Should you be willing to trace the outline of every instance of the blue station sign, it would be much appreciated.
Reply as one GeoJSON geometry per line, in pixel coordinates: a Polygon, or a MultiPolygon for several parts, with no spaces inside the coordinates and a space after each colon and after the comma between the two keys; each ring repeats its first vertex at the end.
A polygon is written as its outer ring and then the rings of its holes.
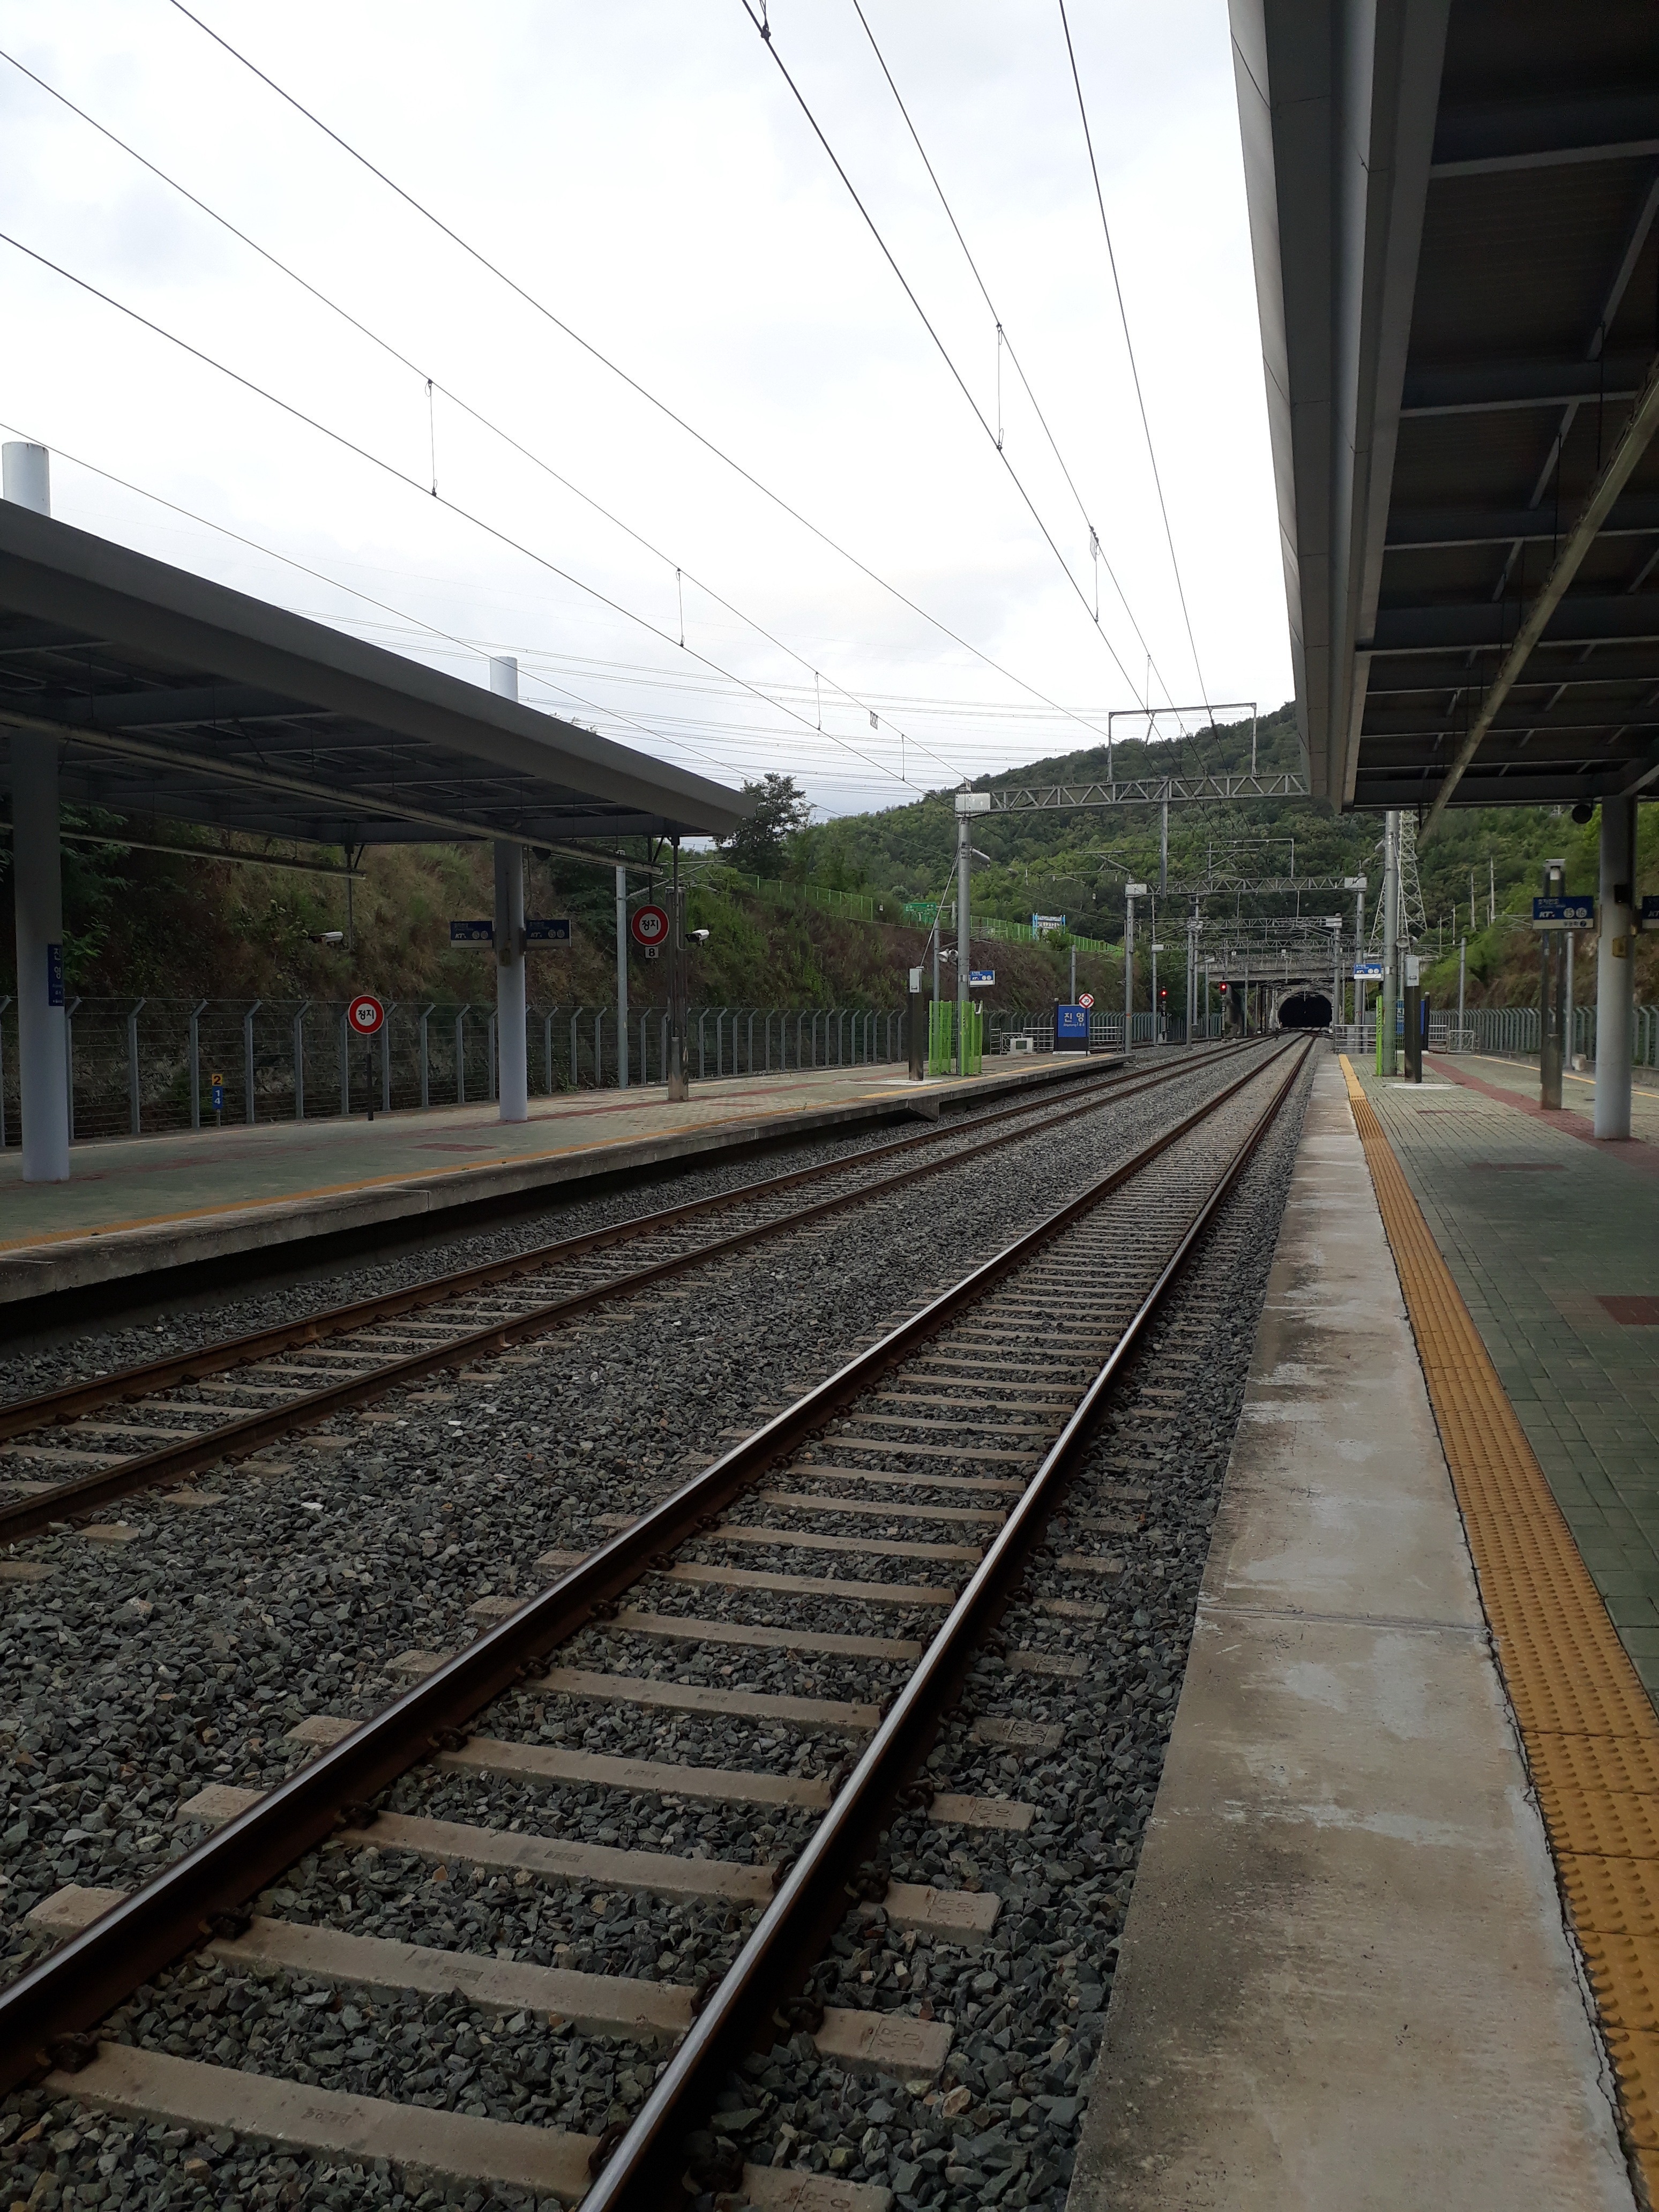
{"type": "Polygon", "coordinates": [[[568,944],[571,940],[571,923],[568,917],[557,918],[527,918],[525,925],[526,944],[568,944]]]}
{"type": "Polygon", "coordinates": [[[1056,1005],[1055,1014],[1055,1049],[1059,1051],[1073,1050],[1088,1051],[1090,1039],[1090,1011],[1080,1005],[1056,1005]]]}
{"type": "Polygon", "coordinates": [[[1592,894],[1577,894],[1556,898],[1534,897],[1532,902],[1532,925],[1534,929],[1590,930],[1595,927],[1595,900],[1592,894]]]}
{"type": "Polygon", "coordinates": [[[449,927],[451,945],[489,945],[494,942],[493,921],[489,919],[470,921],[451,921],[449,927]]]}

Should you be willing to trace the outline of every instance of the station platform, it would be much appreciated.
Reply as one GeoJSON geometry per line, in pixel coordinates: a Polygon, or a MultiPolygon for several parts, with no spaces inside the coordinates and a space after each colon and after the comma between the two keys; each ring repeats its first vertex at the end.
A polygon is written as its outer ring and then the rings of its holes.
{"type": "MultiPolygon", "coordinates": [[[[1583,1140],[1604,1143],[1613,1140],[1595,1139],[1593,1120],[1595,1079],[1593,1073],[1563,1072],[1563,1109],[1547,1112],[1539,1104],[1540,1073],[1537,1061],[1478,1054],[1425,1055],[1425,1077],[1432,1080],[1448,1080],[1501,1103],[1513,1103],[1524,1113],[1548,1121],[1583,1140]]],[[[1637,1144],[1655,1147],[1653,1159],[1638,1158],[1638,1164],[1659,1169],[1659,1070],[1636,1070],[1632,1087],[1632,1136],[1637,1144]]]]}
{"type": "MultiPolygon", "coordinates": [[[[1474,1161],[1539,1156],[1634,1213],[1659,1197],[1648,1178],[1506,1105],[1453,1086],[1407,1099],[1327,1056],[1318,1067],[1211,1551],[1170,1746],[1133,1892],[1069,2201],[1070,2212],[1628,2212],[1659,2177],[1659,1729],[1446,1267],[1480,1297],[1470,1250],[1518,1279],[1553,1252],[1566,1210],[1534,1218],[1533,1176],[1481,1176],[1474,1161]],[[1442,1206],[1413,1199],[1430,1152],[1442,1206]]],[[[1545,1289],[1514,1282],[1539,1339],[1505,1346],[1504,1382],[1565,1353],[1568,1325],[1545,1289]]]]}
{"type": "Polygon", "coordinates": [[[208,1130],[83,1144],[71,1149],[69,1182],[24,1184],[18,1152],[0,1153],[0,1310],[149,1274],[165,1278],[290,1247],[284,1260],[302,1264],[308,1251],[397,1233],[418,1234],[444,1221],[532,1201],[599,1178],[643,1174],[665,1164],[918,1115],[929,1119],[952,1105],[1060,1085],[1115,1062],[1068,1056],[996,1060],[978,1078],[910,1080],[901,1064],[830,1068],[695,1082],[689,1102],[671,1105],[661,1085],[533,1100],[526,1123],[501,1124],[493,1103],[208,1130]]]}
{"type": "Polygon", "coordinates": [[[1632,1141],[1595,1140],[1587,1111],[1540,1109],[1536,1064],[1425,1055],[1424,1085],[1382,1081],[1367,1069],[1357,1071],[1622,1641],[1652,1695],[1659,1698],[1659,1084],[1633,1100],[1632,1141]]]}

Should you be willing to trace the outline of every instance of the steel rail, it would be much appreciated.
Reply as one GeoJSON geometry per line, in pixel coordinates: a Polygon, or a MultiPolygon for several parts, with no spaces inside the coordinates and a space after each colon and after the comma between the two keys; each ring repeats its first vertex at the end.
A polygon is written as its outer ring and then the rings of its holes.
{"type": "MultiPolygon", "coordinates": [[[[822,1218],[1097,1110],[1103,1099],[1092,1085],[1089,1097],[1024,1129],[1006,1130],[920,1164],[530,1308],[520,1315],[460,1334],[446,1341],[215,1427],[0,1506],[0,1546],[17,1542],[52,1525],[98,1510],[140,1490],[159,1486],[218,1463],[245,1457],[278,1438],[445,1370],[465,1365],[557,1328],[582,1314],[822,1218]]],[[[232,1361],[225,1346],[210,1347],[210,1367],[185,1357],[156,1364],[173,1382],[147,1381],[144,1368],[111,1378],[123,1401],[149,1395],[203,1373],[252,1363],[284,1346],[280,1342],[255,1355],[242,1349],[232,1361]]],[[[620,1226],[542,1250],[566,1259],[619,1238],[620,1226]]],[[[433,1299],[430,1284],[362,1303],[377,1310],[358,1328],[385,1318],[386,1300],[433,1299]]],[[[1138,1096],[1191,1070],[1170,1070],[1129,1087],[1111,1085],[1109,1097],[1138,1096]]],[[[325,1316],[233,1341],[242,1347],[275,1335],[292,1345],[295,1329],[322,1328],[325,1316]]],[[[648,1218],[653,1227],[729,1201],[710,1197],[648,1218]]],[[[738,1198],[817,1176],[830,1162],[768,1183],[744,1187],[738,1198]]],[[[524,1257],[518,1261],[483,1263],[494,1280],[510,1266],[524,1273],[524,1257]]],[[[470,1283],[476,1270],[457,1278],[434,1279],[439,1284],[470,1283]]],[[[917,1142],[912,1138],[881,1150],[884,1155],[917,1142]]],[[[76,1400],[86,1386],[76,1385],[62,1395],[76,1400]]],[[[325,1330],[330,1336],[343,1333],[348,1324],[325,1330]]]]}
{"type": "Polygon", "coordinates": [[[111,1909],[0,1992],[0,2094],[52,2063],[76,2065],[92,2055],[84,2034],[151,1975],[167,1966],[341,1824],[345,1807],[359,1808],[462,1729],[484,1706],[535,1672],[548,1653],[595,1619],[663,1554],[690,1536],[872,1382],[1224,1104],[1290,1048],[1280,1048],[1143,1146],[671,1494],[495,1627],[488,1631],[111,1909]]]}
{"type": "Polygon", "coordinates": [[[999,1619],[1013,1583],[1091,1435],[1105,1401],[1148,1322],[1283,1106],[1308,1061],[1305,1048],[1210,1193],[1010,1513],[942,1626],[737,1959],[710,1996],[582,2204],[582,2212],[649,2212],[675,2198],[684,2160],[684,2136],[705,2116],[732,2066],[748,2051],[779,2003],[806,1979],[829,1936],[847,1915],[849,1882],[898,1793],[924,1760],[977,1649],[999,1619]]]}
{"type": "MultiPolygon", "coordinates": [[[[754,1200],[856,1165],[1018,1117],[1065,1100],[1037,1097],[948,1127],[937,1127],[877,1146],[696,1199],[497,1260],[483,1262],[254,1331],[0,1406],[0,1441],[141,1394],[147,1395],[349,1330],[374,1325],[490,1285],[514,1279],[719,1209],[754,1200]]],[[[1087,1080],[1091,1096],[1121,1089],[1133,1076],[1105,1073],[1087,1080]]],[[[1173,1068],[1157,1079],[1173,1079],[1173,1068]]]]}

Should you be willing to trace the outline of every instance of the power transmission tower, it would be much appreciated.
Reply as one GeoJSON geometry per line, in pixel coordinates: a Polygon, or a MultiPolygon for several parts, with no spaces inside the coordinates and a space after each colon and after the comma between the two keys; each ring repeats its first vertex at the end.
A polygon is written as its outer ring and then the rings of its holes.
{"type": "MultiPolygon", "coordinates": [[[[1402,810],[1399,836],[1400,902],[1397,936],[1401,952],[1424,941],[1427,928],[1416,849],[1414,817],[1402,810]]],[[[1367,948],[1373,957],[1380,957],[1383,940],[1384,919],[1382,901],[1379,897],[1373,909],[1367,948]]],[[[1379,874],[1385,872],[1384,840],[1380,839],[1373,849],[1379,874]]]]}

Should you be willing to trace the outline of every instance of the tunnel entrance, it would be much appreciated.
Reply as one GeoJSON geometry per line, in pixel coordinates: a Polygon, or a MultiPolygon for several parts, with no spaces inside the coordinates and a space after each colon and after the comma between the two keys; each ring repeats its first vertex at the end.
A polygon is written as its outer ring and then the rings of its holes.
{"type": "Polygon", "coordinates": [[[1319,1029],[1330,1025],[1332,1019],[1332,1006],[1328,996],[1312,991],[1295,993],[1282,1003],[1278,1012],[1279,1026],[1285,1030],[1319,1029]]]}

